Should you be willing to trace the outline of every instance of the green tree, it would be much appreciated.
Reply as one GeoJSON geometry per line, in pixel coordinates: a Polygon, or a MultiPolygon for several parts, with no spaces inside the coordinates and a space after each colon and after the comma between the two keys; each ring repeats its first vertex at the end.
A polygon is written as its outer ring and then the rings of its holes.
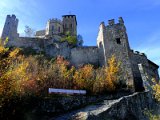
{"type": "Polygon", "coordinates": [[[65,38],[64,36],[61,40],[62,42],[66,41],[70,44],[73,45],[77,45],[77,37],[76,36],[72,36],[69,31],[67,33],[66,31],[65,38]]]}

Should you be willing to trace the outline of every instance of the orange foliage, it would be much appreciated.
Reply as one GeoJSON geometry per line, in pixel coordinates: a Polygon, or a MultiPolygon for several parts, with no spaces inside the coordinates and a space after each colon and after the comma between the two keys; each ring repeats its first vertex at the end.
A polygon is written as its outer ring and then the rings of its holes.
{"type": "Polygon", "coordinates": [[[75,73],[73,77],[74,79],[74,84],[76,88],[81,89],[85,89],[91,91],[93,90],[93,86],[95,78],[94,69],[93,70],[93,65],[86,65],[83,67],[78,69],[75,73]]]}

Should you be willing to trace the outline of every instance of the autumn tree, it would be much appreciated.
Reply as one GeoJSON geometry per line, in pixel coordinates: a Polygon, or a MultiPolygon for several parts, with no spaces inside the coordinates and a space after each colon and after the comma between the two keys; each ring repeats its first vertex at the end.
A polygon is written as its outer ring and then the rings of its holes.
{"type": "Polygon", "coordinates": [[[75,84],[76,88],[81,89],[85,89],[89,91],[90,92],[94,91],[93,90],[93,86],[95,79],[95,75],[93,65],[88,65],[90,64],[86,65],[82,67],[77,70],[76,71],[73,77],[74,79],[74,86],[75,84]]]}
{"type": "Polygon", "coordinates": [[[117,82],[118,84],[120,69],[120,62],[117,61],[115,55],[112,55],[111,58],[108,59],[108,66],[107,64],[106,70],[105,70],[107,75],[106,76],[105,87],[106,87],[108,91],[114,91],[116,88],[117,82]]]}
{"type": "Polygon", "coordinates": [[[101,68],[95,69],[95,79],[93,87],[93,93],[96,94],[101,94],[105,92],[105,82],[106,76],[105,67],[103,67],[101,68]]]}

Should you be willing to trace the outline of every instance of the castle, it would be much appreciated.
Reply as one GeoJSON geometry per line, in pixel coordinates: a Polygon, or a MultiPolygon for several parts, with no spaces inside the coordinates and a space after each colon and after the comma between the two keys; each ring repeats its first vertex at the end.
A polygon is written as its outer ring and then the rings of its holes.
{"type": "Polygon", "coordinates": [[[44,37],[50,38],[48,37],[52,38],[54,35],[58,35],[60,36],[65,34],[69,31],[72,36],[77,36],[77,23],[76,16],[74,15],[66,15],[62,16],[63,18],[63,20],[62,21],[58,19],[57,18],[48,20],[46,27],[46,29],[44,30],[37,31],[35,36],[41,38],[46,38],[44,37]]]}
{"type": "Polygon", "coordinates": [[[7,15],[6,21],[3,30],[1,39],[5,39],[7,36],[9,39],[7,46],[14,46],[24,48],[31,48],[39,52],[45,52],[46,55],[53,57],[60,55],[64,57],[65,59],[69,60],[71,64],[77,67],[80,65],[91,64],[102,67],[107,65],[107,61],[113,54],[116,56],[117,60],[121,62],[122,74],[123,78],[126,82],[127,86],[135,91],[140,91],[148,86],[147,85],[151,83],[151,79],[154,78],[158,81],[159,80],[158,69],[160,67],[153,62],[149,60],[145,54],[140,52],[131,50],[129,45],[128,38],[125,25],[122,17],[119,17],[119,22],[115,23],[114,19],[108,21],[108,26],[103,21],[100,25],[97,40],[97,46],[87,46],[89,47],[84,46],[74,47],[69,45],[68,42],[61,42],[60,40],[68,31],[73,36],[77,36],[77,21],[75,15],[66,15],[62,16],[63,20],[62,21],[57,19],[51,19],[47,22],[46,29],[37,31],[35,37],[29,38],[31,37],[19,37],[17,30],[18,24],[18,20],[15,15],[7,15]]]}

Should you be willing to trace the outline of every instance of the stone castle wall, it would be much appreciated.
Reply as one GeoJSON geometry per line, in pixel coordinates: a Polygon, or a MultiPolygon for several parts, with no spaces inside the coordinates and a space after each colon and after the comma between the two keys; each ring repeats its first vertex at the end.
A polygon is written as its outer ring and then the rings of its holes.
{"type": "MultiPolygon", "coordinates": [[[[151,61],[147,59],[147,58],[144,54],[137,52],[133,52],[130,48],[127,34],[123,19],[120,17],[118,23],[114,23],[114,19],[108,21],[108,25],[106,27],[103,21],[100,25],[97,40],[97,46],[91,47],[75,47],[71,46],[66,42],[60,42],[62,35],[54,34],[50,37],[37,38],[33,38],[19,37],[17,32],[18,20],[15,15],[11,15],[13,16],[7,16],[7,17],[3,31],[2,35],[6,37],[8,36],[9,38],[8,46],[13,46],[25,48],[31,48],[35,50],[37,52],[43,52],[47,55],[51,57],[63,56],[63,57],[71,62],[71,64],[77,67],[81,65],[88,64],[92,64],[98,66],[108,66],[107,62],[110,57],[114,54],[116,56],[117,60],[117,61],[121,63],[121,73],[123,77],[123,80],[126,80],[126,83],[129,88],[137,89],[138,92],[138,88],[143,88],[143,82],[141,78],[141,74],[138,67],[138,64],[142,64],[147,68],[147,72],[149,76],[155,77],[158,82],[159,77],[158,74],[158,66],[151,61]]],[[[63,16],[63,26],[60,21],[56,20],[58,22],[60,22],[60,24],[64,29],[63,33],[64,32],[70,31],[72,36],[73,35],[77,35],[77,23],[76,16],[74,15],[67,15],[63,16]]],[[[49,21],[54,23],[54,28],[56,25],[54,22],[56,21],[54,20],[49,21]]],[[[45,31],[40,31],[43,32],[39,34],[41,34],[45,31]]],[[[45,28],[48,29],[49,31],[49,28],[45,28]]],[[[50,24],[49,27],[51,27],[50,24]]],[[[58,26],[57,29],[59,28],[58,26]]]]}
{"type": "Polygon", "coordinates": [[[141,64],[145,70],[145,74],[146,74],[148,79],[151,81],[153,79],[157,80],[157,83],[159,79],[158,70],[158,66],[152,62],[153,61],[148,60],[147,56],[143,53],[139,53],[141,52],[131,50],[131,54],[130,52],[131,56],[132,68],[134,79],[134,83],[137,88],[138,89],[142,87],[143,87],[142,76],[142,74],[139,67],[139,64],[141,64]]]}
{"type": "Polygon", "coordinates": [[[98,50],[98,48],[96,47],[77,47],[73,48],[66,42],[62,42],[56,41],[54,40],[58,38],[49,39],[31,38],[21,37],[13,41],[9,41],[7,45],[11,47],[12,46],[14,46],[22,48],[30,48],[34,49],[37,53],[40,52],[44,52],[47,56],[54,57],[52,58],[59,56],[59,55],[64,57],[66,59],[70,61],[72,65],[75,65],[77,67],[81,65],[88,64],[99,65],[98,50]]]}
{"type": "Polygon", "coordinates": [[[77,34],[77,23],[76,16],[74,15],[66,15],[62,16],[63,18],[63,29],[65,31],[63,31],[65,35],[67,32],[70,32],[71,35],[76,36],[77,34]]]}
{"type": "Polygon", "coordinates": [[[131,58],[132,68],[134,79],[134,83],[136,87],[136,90],[140,90],[138,89],[141,88],[143,89],[143,84],[140,71],[139,70],[138,64],[140,64],[140,63],[146,66],[147,68],[148,66],[148,60],[145,54],[141,53],[140,53],[137,51],[135,51],[131,50],[130,55],[131,58]]]}
{"type": "Polygon", "coordinates": [[[80,65],[91,64],[98,66],[99,65],[98,48],[96,47],[79,47],[71,49],[71,63],[77,67],[80,65]]]}
{"type": "Polygon", "coordinates": [[[7,15],[5,23],[2,34],[1,38],[4,39],[7,37],[11,40],[12,40],[19,37],[19,34],[17,32],[18,24],[19,20],[17,19],[15,15],[9,16],[11,15],[7,15]]]}
{"type": "Polygon", "coordinates": [[[58,57],[56,56],[60,55],[67,59],[70,58],[70,53],[71,49],[68,44],[67,42],[60,42],[56,41],[53,39],[48,39],[32,38],[21,37],[13,41],[9,41],[7,45],[8,46],[14,46],[22,48],[30,48],[34,49],[37,53],[42,52],[43,52],[47,55],[51,57],[58,57]]]}
{"type": "Polygon", "coordinates": [[[105,62],[106,67],[107,65],[107,60],[114,54],[117,60],[117,61],[121,63],[121,73],[123,77],[124,81],[125,79],[128,86],[129,87],[134,87],[133,78],[133,73],[132,73],[130,57],[129,52],[130,49],[128,41],[128,37],[126,31],[126,27],[125,29],[124,23],[122,19],[123,18],[119,18],[119,22],[117,23],[114,22],[114,19],[108,21],[108,25],[106,27],[103,22],[100,26],[100,27],[98,39],[97,41],[99,45],[97,46],[102,46],[102,47],[104,51],[102,54],[104,54],[105,62]]]}

